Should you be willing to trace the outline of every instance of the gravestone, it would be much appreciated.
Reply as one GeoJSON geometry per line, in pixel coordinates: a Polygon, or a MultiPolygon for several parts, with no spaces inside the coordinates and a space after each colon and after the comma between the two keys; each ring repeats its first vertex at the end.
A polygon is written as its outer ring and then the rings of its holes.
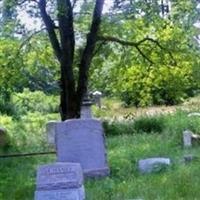
{"type": "Polygon", "coordinates": [[[106,153],[103,127],[101,121],[94,119],[71,119],[73,120],[68,120],[64,122],[56,124],[56,138],[57,160],[59,162],[73,162],[80,163],[83,170],[84,175],[88,177],[106,176],[109,174],[109,170],[106,157],[106,153]]]}
{"type": "Polygon", "coordinates": [[[189,117],[198,116],[199,118],[200,114],[199,112],[191,112],[193,113],[189,113],[188,116],[189,117]]]}
{"type": "Polygon", "coordinates": [[[85,196],[83,184],[83,176],[81,167],[79,163],[53,163],[55,164],[44,165],[39,167],[37,171],[37,180],[35,196],[35,200],[84,200],[85,196]]]}
{"type": "Polygon", "coordinates": [[[96,105],[100,108],[101,108],[101,101],[102,93],[100,91],[96,91],[92,93],[93,98],[96,105]]]}
{"type": "Polygon", "coordinates": [[[55,127],[57,123],[60,123],[57,121],[52,121],[54,120],[50,121],[46,124],[46,128],[47,140],[50,145],[53,146],[55,145],[55,127]]]}
{"type": "Polygon", "coordinates": [[[192,146],[192,135],[193,133],[191,131],[187,130],[186,129],[183,133],[183,143],[184,147],[188,147],[192,146]]]}
{"type": "Polygon", "coordinates": [[[183,133],[183,143],[184,147],[191,147],[193,145],[200,145],[200,135],[195,134],[191,131],[189,130],[185,130],[183,133]]]}
{"type": "Polygon", "coordinates": [[[165,158],[158,157],[154,158],[150,158],[141,160],[139,160],[138,165],[139,171],[144,174],[146,173],[159,172],[165,169],[171,164],[171,162],[169,158],[165,158]]]}
{"type": "Polygon", "coordinates": [[[84,101],[81,106],[81,119],[85,119],[92,118],[92,114],[91,107],[93,103],[92,102],[88,100],[89,101],[84,101]]]}

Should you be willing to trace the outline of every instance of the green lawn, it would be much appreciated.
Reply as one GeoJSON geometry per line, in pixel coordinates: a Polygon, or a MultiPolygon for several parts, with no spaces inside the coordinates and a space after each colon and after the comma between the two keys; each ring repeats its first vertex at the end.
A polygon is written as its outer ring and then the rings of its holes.
{"type": "MultiPolygon", "coordinates": [[[[200,147],[196,147],[190,150],[183,150],[181,146],[176,146],[168,140],[168,137],[158,134],[141,134],[139,135],[128,135],[111,137],[107,139],[108,157],[111,173],[110,177],[103,179],[86,181],[85,185],[86,189],[87,200],[113,200],[132,199],[140,197],[144,199],[151,200],[159,199],[158,200],[180,199],[189,200],[200,199],[200,192],[199,188],[200,182],[200,177],[199,161],[186,165],[182,161],[184,153],[192,153],[195,155],[199,155],[200,151],[200,147]],[[137,169],[137,161],[140,159],[155,156],[163,156],[170,157],[174,164],[166,171],[150,175],[141,175],[137,169]]],[[[36,169],[38,165],[55,161],[55,156],[39,156],[32,158],[28,157],[24,158],[16,158],[2,159],[0,162],[0,199],[5,200],[24,200],[33,199],[35,185],[36,169]]]]}
{"type": "MultiPolygon", "coordinates": [[[[200,126],[200,117],[187,117],[188,112],[179,110],[171,114],[162,115],[147,117],[146,115],[138,118],[134,118],[129,121],[110,121],[105,123],[108,160],[111,172],[109,177],[102,179],[85,181],[86,196],[86,200],[127,200],[141,198],[145,200],[200,200],[200,192],[199,188],[200,182],[200,160],[198,160],[186,165],[183,161],[183,156],[189,154],[200,156],[200,146],[195,146],[189,149],[182,148],[182,131],[187,128],[199,134],[200,126]],[[172,161],[172,165],[168,170],[149,175],[143,175],[138,172],[137,165],[138,160],[150,157],[157,157],[155,156],[169,157],[172,161]]],[[[47,156],[43,156],[12,158],[0,159],[0,200],[29,200],[33,199],[36,180],[36,170],[39,165],[55,162],[55,155],[47,156]]],[[[14,120],[6,116],[0,117],[0,124],[2,124],[7,128],[11,138],[11,146],[6,153],[16,152],[29,152],[41,150],[49,150],[44,141],[44,124],[49,120],[58,116],[56,115],[44,115],[37,113],[35,114],[30,114],[20,120],[14,120]]]]}

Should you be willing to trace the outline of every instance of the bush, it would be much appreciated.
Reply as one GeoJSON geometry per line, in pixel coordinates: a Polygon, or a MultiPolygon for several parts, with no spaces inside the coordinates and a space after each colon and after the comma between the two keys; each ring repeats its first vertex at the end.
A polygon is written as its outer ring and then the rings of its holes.
{"type": "Polygon", "coordinates": [[[165,104],[166,105],[172,105],[177,104],[183,101],[187,96],[190,89],[195,86],[192,83],[192,67],[187,65],[183,66],[172,67],[160,65],[151,67],[150,66],[148,70],[145,66],[140,65],[136,65],[135,67],[130,67],[123,72],[121,72],[121,77],[117,84],[118,94],[121,100],[127,105],[144,106],[165,104]]]}
{"type": "Polygon", "coordinates": [[[58,113],[58,105],[59,105],[57,96],[49,95],[44,94],[42,91],[36,91],[32,92],[28,89],[24,89],[23,93],[17,93],[13,95],[13,103],[15,106],[19,114],[24,115],[28,113],[29,112],[39,112],[44,114],[51,113],[58,113]]]}
{"type": "Polygon", "coordinates": [[[6,128],[9,139],[10,139],[9,148],[8,150],[12,152],[12,151],[16,152],[17,151],[21,152],[26,151],[28,152],[35,151],[47,148],[47,146],[48,146],[45,129],[46,131],[46,123],[50,120],[55,120],[59,119],[58,114],[44,114],[37,112],[33,113],[27,113],[27,115],[22,116],[20,120],[16,120],[9,116],[4,115],[0,117],[0,127],[6,128]]]}
{"type": "Polygon", "coordinates": [[[125,135],[123,134],[133,134],[134,132],[133,122],[124,122],[126,121],[120,122],[119,121],[111,122],[106,121],[102,124],[104,125],[105,133],[108,136],[125,135]]]}
{"type": "Polygon", "coordinates": [[[163,131],[165,127],[164,120],[165,119],[161,116],[147,116],[143,117],[145,116],[139,118],[134,121],[134,128],[136,132],[143,132],[150,133],[154,132],[159,133],[163,131]]]}

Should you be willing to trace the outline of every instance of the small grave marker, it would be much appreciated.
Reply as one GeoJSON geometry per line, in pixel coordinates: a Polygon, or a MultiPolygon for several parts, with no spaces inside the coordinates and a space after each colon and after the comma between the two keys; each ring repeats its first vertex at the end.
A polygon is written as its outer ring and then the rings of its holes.
{"type": "Polygon", "coordinates": [[[199,145],[200,143],[200,135],[195,134],[191,131],[189,130],[185,130],[183,133],[183,143],[184,147],[191,147],[191,146],[196,144],[199,145]]]}
{"type": "Polygon", "coordinates": [[[37,171],[37,180],[35,196],[35,200],[84,200],[85,196],[83,184],[83,176],[81,167],[79,163],[53,163],[55,164],[44,165],[39,167],[37,171]]]}
{"type": "Polygon", "coordinates": [[[144,174],[148,173],[157,172],[158,172],[164,169],[170,165],[171,163],[171,162],[169,158],[162,158],[159,157],[155,158],[150,158],[142,160],[139,160],[138,167],[140,172],[144,174]]]}
{"type": "Polygon", "coordinates": [[[48,143],[53,146],[55,145],[55,129],[56,123],[60,123],[57,121],[49,121],[46,125],[46,131],[48,143]]]}

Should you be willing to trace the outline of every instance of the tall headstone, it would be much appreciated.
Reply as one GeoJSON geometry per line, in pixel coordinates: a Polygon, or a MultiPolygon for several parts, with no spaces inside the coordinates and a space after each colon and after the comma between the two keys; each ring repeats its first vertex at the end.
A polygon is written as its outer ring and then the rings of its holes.
{"type": "Polygon", "coordinates": [[[73,162],[80,163],[83,170],[84,175],[91,177],[102,176],[106,176],[109,174],[109,170],[107,162],[105,145],[104,132],[102,122],[98,120],[94,119],[71,119],[56,125],[56,138],[57,160],[59,162],[73,162]]]}
{"type": "Polygon", "coordinates": [[[35,200],[83,200],[85,199],[85,195],[83,183],[83,176],[81,167],[79,163],[53,163],[55,164],[44,165],[39,167],[37,171],[37,179],[35,196],[35,200]]]}

